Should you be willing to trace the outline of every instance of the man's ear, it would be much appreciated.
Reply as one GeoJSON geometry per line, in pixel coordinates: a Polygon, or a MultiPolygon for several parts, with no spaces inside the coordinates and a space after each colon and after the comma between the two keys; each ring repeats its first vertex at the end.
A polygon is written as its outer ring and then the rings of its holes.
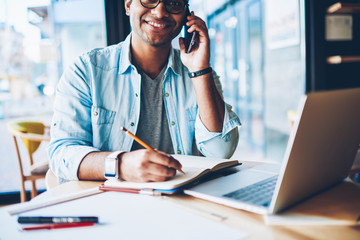
{"type": "Polygon", "coordinates": [[[126,15],[129,16],[130,16],[130,9],[131,1],[133,0],[125,0],[125,5],[126,15]]]}

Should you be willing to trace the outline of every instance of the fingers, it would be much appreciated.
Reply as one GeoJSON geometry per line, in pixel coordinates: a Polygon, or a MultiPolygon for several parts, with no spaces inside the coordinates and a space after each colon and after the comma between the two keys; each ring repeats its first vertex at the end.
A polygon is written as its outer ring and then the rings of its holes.
{"type": "Polygon", "coordinates": [[[124,180],[131,181],[142,182],[159,181],[163,181],[167,180],[175,175],[177,170],[181,169],[181,165],[179,161],[175,160],[172,156],[163,152],[157,150],[153,151],[145,150],[139,150],[123,154],[120,163],[120,168],[121,176],[124,180]]]}
{"type": "Polygon", "coordinates": [[[145,181],[165,181],[176,175],[176,169],[172,168],[165,167],[161,165],[152,163],[149,163],[146,167],[146,171],[143,172],[142,177],[145,181]]]}
{"type": "Polygon", "coordinates": [[[161,151],[157,150],[154,151],[149,153],[152,155],[154,155],[155,156],[151,156],[150,161],[154,163],[162,165],[169,168],[173,168],[178,170],[182,168],[182,166],[180,162],[171,156],[171,155],[161,151]]]}
{"type": "Polygon", "coordinates": [[[201,34],[207,35],[207,27],[205,22],[200,18],[194,15],[194,12],[192,12],[190,16],[187,16],[187,20],[186,25],[189,27],[188,32],[198,31],[201,34]]]}
{"type": "Polygon", "coordinates": [[[145,151],[143,160],[140,168],[141,178],[145,181],[165,181],[172,177],[176,174],[176,169],[181,168],[181,164],[170,155],[165,153],[158,150],[153,151],[145,151]]]}

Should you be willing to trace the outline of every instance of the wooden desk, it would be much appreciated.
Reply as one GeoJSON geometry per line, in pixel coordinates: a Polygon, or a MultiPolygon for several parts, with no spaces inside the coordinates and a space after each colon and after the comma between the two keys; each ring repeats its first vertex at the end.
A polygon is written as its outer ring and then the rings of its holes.
{"type": "MultiPolygon", "coordinates": [[[[185,209],[210,218],[249,234],[249,239],[356,239],[360,239],[360,225],[316,225],[318,226],[300,225],[274,226],[265,225],[263,216],[239,210],[184,195],[177,195],[173,196],[165,196],[164,199],[175,204],[180,207],[185,209]]],[[[360,185],[349,182],[345,182],[335,187],[302,203],[293,208],[292,211],[297,212],[314,212],[314,208],[318,210],[315,214],[324,211],[334,211],[339,208],[337,202],[347,202],[340,206],[344,208],[349,207],[348,214],[356,214],[360,217],[360,185]]],[[[75,192],[99,186],[102,182],[86,181],[72,181],[56,187],[38,196],[37,199],[52,197],[75,192]]],[[[344,218],[349,216],[340,216],[344,218]]]]}

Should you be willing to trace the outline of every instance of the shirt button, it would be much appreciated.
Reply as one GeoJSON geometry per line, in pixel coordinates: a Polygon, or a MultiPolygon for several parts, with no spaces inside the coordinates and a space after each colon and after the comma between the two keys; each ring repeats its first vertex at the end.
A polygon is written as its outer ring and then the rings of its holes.
{"type": "Polygon", "coordinates": [[[175,125],[175,122],[173,121],[172,120],[171,125],[175,125]]]}
{"type": "Polygon", "coordinates": [[[165,96],[168,97],[169,95],[169,93],[166,93],[165,96]]]}
{"type": "Polygon", "coordinates": [[[130,122],[132,123],[129,125],[134,126],[135,125],[134,122],[130,122]]]}
{"type": "Polygon", "coordinates": [[[97,116],[98,114],[99,113],[95,111],[94,114],[94,116],[97,116]]]}
{"type": "Polygon", "coordinates": [[[176,152],[179,154],[181,154],[181,151],[179,150],[176,152]]]}
{"type": "Polygon", "coordinates": [[[136,92],[135,96],[138,97],[138,94],[136,92]]]}

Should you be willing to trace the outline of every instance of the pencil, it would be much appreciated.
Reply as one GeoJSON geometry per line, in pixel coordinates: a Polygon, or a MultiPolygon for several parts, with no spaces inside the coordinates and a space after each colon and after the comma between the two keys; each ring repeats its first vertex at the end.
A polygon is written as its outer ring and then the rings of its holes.
{"type": "Polygon", "coordinates": [[[99,190],[106,191],[113,191],[127,193],[141,194],[153,196],[161,196],[161,192],[153,190],[154,189],[138,189],[124,188],[112,187],[106,186],[103,184],[102,183],[99,187],[99,190]]]}
{"type": "MultiPolygon", "coordinates": [[[[131,137],[137,142],[144,147],[149,150],[154,151],[155,151],[152,147],[147,144],[139,138],[129,131],[124,127],[122,125],[121,130],[123,131],[129,135],[131,137]]],[[[180,169],[176,169],[180,172],[184,174],[186,174],[180,169]]]]}
{"type": "Polygon", "coordinates": [[[152,147],[147,144],[139,138],[129,131],[124,127],[121,127],[121,130],[125,132],[134,139],[134,140],[147,149],[153,151],[155,151],[152,147]]]}

